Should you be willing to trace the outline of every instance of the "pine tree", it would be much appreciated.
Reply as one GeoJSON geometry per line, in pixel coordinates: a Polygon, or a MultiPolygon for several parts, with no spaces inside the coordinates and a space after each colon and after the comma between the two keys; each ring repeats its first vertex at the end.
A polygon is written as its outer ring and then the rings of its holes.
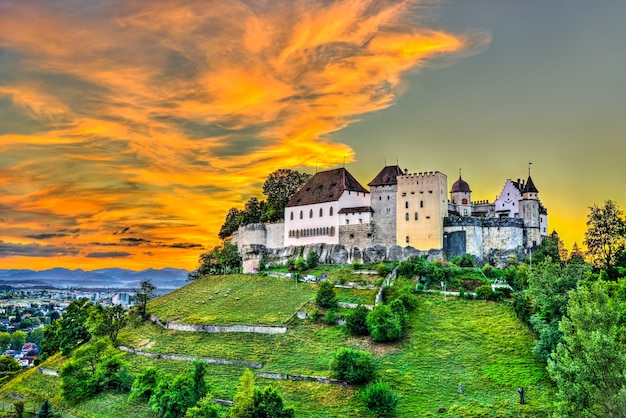
{"type": "Polygon", "coordinates": [[[53,418],[54,416],[54,412],[51,403],[47,400],[49,399],[45,399],[40,409],[37,414],[37,418],[53,418]]]}

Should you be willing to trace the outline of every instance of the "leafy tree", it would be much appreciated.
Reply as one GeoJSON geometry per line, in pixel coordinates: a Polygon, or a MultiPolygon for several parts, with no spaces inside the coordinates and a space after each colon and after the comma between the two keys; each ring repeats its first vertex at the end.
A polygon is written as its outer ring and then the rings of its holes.
{"type": "Polygon", "coordinates": [[[397,340],[402,337],[403,333],[402,319],[400,318],[394,313],[389,305],[378,304],[372,311],[368,313],[366,321],[368,329],[373,341],[382,342],[397,340]]]}
{"type": "Polygon", "coordinates": [[[15,414],[17,418],[22,418],[24,413],[25,408],[25,404],[24,401],[20,400],[18,400],[13,403],[15,410],[15,414]]]}
{"type": "Polygon", "coordinates": [[[131,393],[128,400],[139,399],[149,400],[151,397],[161,377],[161,374],[157,368],[153,366],[147,366],[141,373],[136,376],[132,386],[131,393]]]}
{"type": "Polygon", "coordinates": [[[317,267],[319,263],[319,254],[315,251],[311,251],[307,254],[306,259],[306,264],[309,269],[313,269],[317,267]]]}
{"type": "Polygon", "coordinates": [[[51,404],[48,400],[49,399],[45,399],[40,408],[37,414],[37,418],[54,418],[55,414],[51,404]]]}
{"type": "Polygon", "coordinates": [[[585,263],[585,259],[584,254],[580,249],[578,246],[577,242],[574,242],[572,249],[570,253],[569,262],[572,263],[585,263]]]}
{"type": "Polygon", "coordinates": [[[367,352],[347,348],[343,348],[335,353],[330,365],[331,370],[333,375],[336,379],[343,380],[351,384],[363,384],[372,380],[374,376],[375,370],[371,354],[367,352]]]}
{"type": "Polygon", "coordinates": [[[189,274],[188,279],[191,280],[195,280],[209,274],[220,274],[228,272],[239,267],[241,264],[242,259],[237,249],[237,246],[228,242],[224,242],[222,246],[217,246],[200,256],[200,266],[193,272],[189,274]]]}
{"type": "Polygon", "coordinates": [[[212,401],[210,397],[206,396],[199,401],[196,405],[188,409],[185,414],[185,418],[218,418],[222,416],[219,406],[212,401]]]}
{"type": "Polygon", "coordinates": [[[252,403],[252,408],[249,416],[252,418],[290,418],[294,417],[294,410],[291,408],[285,408],[282,396],[277,390],[270,386],[262,390],[255,388],[254,391],[252,403]]]}
{"type": "Polygon", "coordinates": [[[66,356],[76,346],[91,339],[91,335],[87,329],[85,324],[93,305],[85,298],[81,298],[70,303],[61,318],[55,321],[44,329],[44,339],[42,342],[42,354],[44,358],[60,350],[66,356]]]}
{"type": "Polygon", "coordinates": [[[414,311],[418,305],[418,300],[413,290],[414,288],[412,282],[404,277],[400,277],[394,282],[393,286],[385,286],[383,289],[383,300],[387,303],[397,299],[401,300],[405,308],[409,311],[414,311]]]}
{"type": "Polygon", "coordinates": [[[302,173],[295,170],[287,169],[279,169],[268,175],[263,185],[263,193],[267,198],[267,210],[269,214],[266,221],[273,222],[283,219],[285,206],[291,198],[312,176],[307,173],[302,173]]]}
{"type": "Polygon", "coordinates": [[[561,258],[560,248],[562,248],[563,244],[555,230],[548,236],[543,238],[540,244],[536,250],[532,254],[532,259],[533,265],[542,262],[546,257],[550,257],[554,261],[564,261],[561,258]]]}
{"type": "Polygon", "coordinates": [[[360,305],[352,311],[350,315],[347,316],[346,321],[346,328],[348,332],[352,335],[359,336],[369,335],[366,319],[369,311],[365,306],[360,305]]]}
{"type": "Polygon", "coordinates": [[[594,206],[590,208],[584,242],[588,250],[588,254],[596,267],[601,268],[608,272],[611,278],[615,278],[614,273],[614,259],[617,253],[624,248],[625,243],[626,221],[622,218],[623,213],[616,203],[611,200],[607,200],[603,207],[594,206]]]}
{"type": "Polygon", "coordinates": [[[5,375],[6,373],[10,373],[20,371],[22,368],[19,362],[15,358],[8,356],[0,356],[0,375],[5,375]]]}
{"type": "Polygon", "coordinates": [[[11,349],[16,350],[21,350],[26,341],[27,335],[24,331],[16,330],[11,335],[11,349]]]}
{"type": "Polygon", "coordinates": [[[318,291],[317,290],[315,301],[318,306],[322,308],[333,308],[337,306],[336,294],[334,288],[334,283],[327,280],[320,283],[318,291]]]}
{"type": "Polygon", "coordinates": [[[9,346],[11,342],[11,335],[7,332],[0,332],[0,352],[4,352],[9,346]]]}
{"type": "Polygon", "coordinates": [[[261,222],[261,205],[257,197],[252,196],[246,203],[244,211],[243,220],[244,225],[261,222]]]}
{"type": "Polygon", "coordinates": [[[234,405],[230,410],[229,417],[234,418],[249,418],[253,407],[255,375],[248,369],[246,369],[240,379],[237,387],[237,391],[233,399],[234,405]]]}
{"type": "MultiPolygon", "coordinates": [[[[205,362],[199,361],[195,361],[193,371],[178,375],[173,379],[168,375],[162,375],[156,374],[158,382],[151,395],[149,403],[153,410],[159,413],[165,418],[178,418],[183,417],[188,409],[192,407],[202,398],[206,395],[207,389],[204,378],[207,367],[205,362]]],[[[144,383],[147,383],[147,379],[144,379],[144,383]]]]}
{"type": "Polygon", "coordinates": [[[243,221],[243,213],[239,209],[235,208],[231,208],[228,212],[225,219],[224,224],[222,225],[218,234],[219,238],[225,239],[233,234],[239,227],[243,221]]]}
{"type": "Polygon", "coordinates": [[[134,290],[135,294],[138,301],[137,307],[140,315],[143,319],[147,318],[147,311],[146,309],[148,301],[155,297],[156,286],[152,284],[150,280],[141,280],[139,287],[134,290]]]}
{"type": "Polygon", "coordinates": [[[374,411],[379,416],[386,416],[392,414],[397,407],[398,399],[396,393],[392,391],[387,383],[377,380],[377,381],[369,383],[362,392],[361,396],[370,410],[374,411]]]}
{"type": "Polygon", "coordinates": [[[610,295],[611,285],[601,280],[581,286],[571,293],[567,309],[567,314],[562,320],[559,328],[563,335],[562,339],[548,364],[548,371],[558,388],[557,416],[568,417],[572,416],[589,417],[626,417],[626,349],[622,341],[624,328],[624,299],[610,295]]]}
{"type": "Polygon", "coordinates": [[[108,337],[114,343],[117,338],[119,331],[128,323],[128,317],[124,308],[120,305],[116,305],[109,307],[103,307],[97,304],[91,311],[87,320],[87,326],[91,334],[95,336],[101,336],[108,337]]]}

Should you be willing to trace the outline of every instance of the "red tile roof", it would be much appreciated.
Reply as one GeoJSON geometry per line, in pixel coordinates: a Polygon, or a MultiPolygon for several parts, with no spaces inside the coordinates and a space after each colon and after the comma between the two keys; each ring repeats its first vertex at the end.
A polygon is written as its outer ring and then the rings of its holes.
{"type": "Polygon", "coordinates": [[[368,184],[370,187],[375,186],[379,186],[392,185],[397,184],[397,177],[404,174],[399,166],[395,165],[396,166],[385,166],[372,181],[368,184]]]}

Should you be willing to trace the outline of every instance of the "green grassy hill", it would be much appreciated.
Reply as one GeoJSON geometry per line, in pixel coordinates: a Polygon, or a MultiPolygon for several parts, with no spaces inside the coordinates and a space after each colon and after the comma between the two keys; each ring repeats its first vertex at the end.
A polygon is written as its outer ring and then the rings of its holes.
{"type": "MultiPolygon", "coordinates": [[[[119,335],[123,345],[154,353],[173,354],[257,362],[264,366],[259,371],[330,377],[329,365],[333,352],[342,347],[352,347],[371,352],[375,357],[380,378],[388,382],[399,395],[397,417],[436,416],[475,417],[496,417],[547,416],[551,413],[552,386],[543,367],[531,354],[534,337],[516,317],[510,304],[463,300],[435,295],[419,295],[420,307],[411,315],[409,335],[395,344],[377,344],[366,338],[355,338],[345,335],[344,327],[319,324],[292,317],[298,309],[312,310],[312,306],[304,306],[315,294],[316,286],[300,283],[296,289],[294,282],[264,277],[234,275],[206,278],[150,303],[149,310],[163,319],[179,318],[185,322],[230,323],[278,324],[292,318],[284,335],[194,333],[166,330],[150,323],[133,323],[119,335]],[[527,405],[518,405],[517,386],[525,386],[527,405]],[[231,289],[229,296],[216,300],[215,292],[219,287],[220,292],[231,289]],[[235,296],[247,303],[239,305],[231,301],[235,296]],[[463,394],[456,393],[459,382],[464,386],[463,394]],[[212,304],[205,300],[213,295],[212,304]]],[[[145,404],[126,402],[127,394],[104,394],[70,409],[58,396],[60,383],[58,378],[29,372],[0,388],[0,399],[10,403],[9,394],[23,394],[30,403],[39,403],[46,397],[78,417],[154,417],[145,404]]],[[[273,385],[281,391],[288,406],[295,408],[297,417],[372,417],[358,395],[358,388],[307,382],[281,381],[257,378],[257,386],[273,385]]],[[[238,366],[210,365],[207,381],[215,397],[232,400],[237,382],[244,369],[238,366]]],[[[175,373],[191,366],[188,362],[154,359],[128,354],[134,373],[150,364],[175,373]]],[[[59,370],[64,360],[59,355],[42,366],[59,370]]],[[[364,291],[363,298],[370,301],[372,292],[364,291]]],[[[350,297],[360,297],[356,291],[350,291],[350,297]]]]}

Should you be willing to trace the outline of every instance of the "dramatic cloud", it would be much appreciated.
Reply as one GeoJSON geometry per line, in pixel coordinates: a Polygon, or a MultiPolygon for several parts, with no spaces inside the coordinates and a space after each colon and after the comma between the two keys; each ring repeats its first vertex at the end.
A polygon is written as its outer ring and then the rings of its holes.
{"type": "Polygon", "coordinates": [[[108,258],[106,259],[115,258],[124,258],[132,256],[132,254],[128,252],[118,252],[114,251],[112,252],[93,252],[86,254],[87,259],[88,258],[108,258]]]}
{"type": "MultiPolygon", "coordinates": [[[[451,34],[429,26],[429,1],[271,1],[139,1],[35,0],[27,2],[10,0],[0,3],[0,114],[8,115],[0,125],[0,218],[14,233],[0,233],[0,238],[30,237],[60,245],[69,236],[48,229],[80,228],[80,237],[71,237],[71,245],[86,248],[93,242],[132,246],[178,249],[178,253],[149,251],[164,257],[162,262],[194,268],[201,245],[181,241],[213,243],[227,209],[241,205],[247,195],[258,192],[265,175],[281,167],[329,167],[354,158],[353,150],[332,140],[331,134],[358,120],[359,115],[391,106],[402,89],[402,75],[435,59],[460,57],[481,50],[490,40],[483,34],[451,34]],[[109,239],[113,234],[139,235],[119,241],[109,239]],[[176,260],[164,259],[176,253],[176,260]]],[[[129,253],[84,252],[89,257],[129,257],[129,253]]]]}
{"type": "Polygon", "coordinates": [[[75,256],[79,254],[79,252],[76,248],[66,247],[68,246],[61,247],[50,245],[41,245],[36,243],[30,244],[8,243],[0,240],[0,258],[4,258],[17,256],[26,257],[50,257],[75,256]]]}

